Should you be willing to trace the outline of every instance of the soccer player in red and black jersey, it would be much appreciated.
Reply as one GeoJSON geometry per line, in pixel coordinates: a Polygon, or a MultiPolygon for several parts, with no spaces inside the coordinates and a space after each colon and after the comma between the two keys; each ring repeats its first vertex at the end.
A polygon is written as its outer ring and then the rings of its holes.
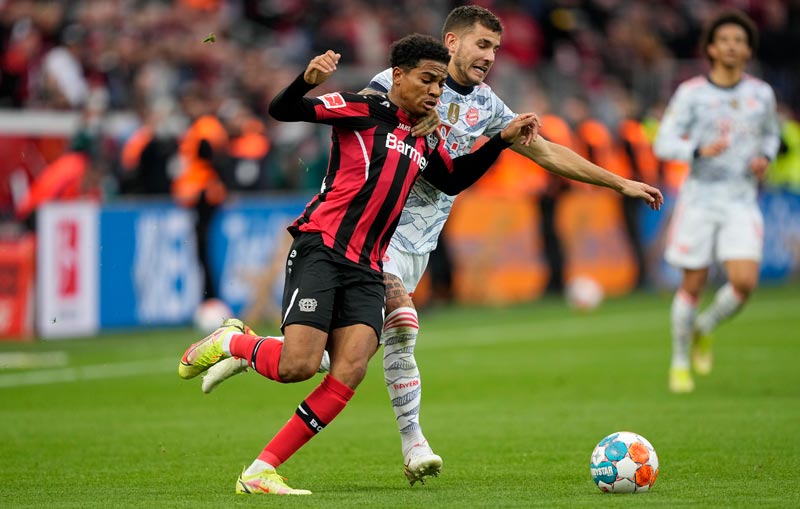
{"type": "Polygon", "coordinates": [[[537,119],[534,113],[520,115],[476,152],[452,159],[434,134],[419,138],[410,135],[412,124],[435,108],[447,75],[448,50],[432,37],[413,34],[392,45],[393,84],[387,95],[363,95],[341,92],[314,98],[302,97],[334,72],[340,56],[331,50],[311,60],[305,72],[271,101],[270,114],[278,120],[325,123],[333,126],[330,164],[320,193],[309,202],[304,213],[288,228],[294,238],[287,261],[283,308],[283,339],[257,336],[238,320],[229,320],[210,336],[188,348],[181,361],[179,375],[190,379],[230,355],[248,360],[255,371],[277,382],[288,383],[307,380],[316,373],[327,345],[330,358],[330,372],[239,478],[236,489],[238,493],[307,494],[311,492],[290,488],[274,470],[340,414],[365,375],[369,359],[375,353],[384,318],[384,286],[381,261],[413,183],[421,177],[446,193],[456,194],[478,179],[490,166],[502,150],[516,142],[527,144],[534,138],[537,119]]]}

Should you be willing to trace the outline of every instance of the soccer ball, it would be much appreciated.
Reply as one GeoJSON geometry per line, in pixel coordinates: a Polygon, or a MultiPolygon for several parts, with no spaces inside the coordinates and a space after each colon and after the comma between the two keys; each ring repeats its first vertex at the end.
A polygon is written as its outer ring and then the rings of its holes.
{"type": "Polygon", "coordinates": [[[222,325],[222,322],[226,319],[232,317],[233,314],[230,308],[222,301],[218,299],[208,299],[200,304],[197,308],[194,314],[193,324],[196,329],[205,334],[209,334],[222,325]]]}
{"type": "Polygon", "coordinates": [[[590,470],[593,480],[601,491],[615,493],[636,493],[648,491],[654,484],[658,474],[659,464],[656,452],[648,440],[636,433],[621,431],[612,434],[601,440],[594,450],[591,457],[590,470]]]}
{"type": "Polygon", "coordinates": [[[603,300],[604,296],[604,291],[601,285],[597,281],[590,277],[583,275],[570,279],[566,286],[566,299],[569,306],[580,311],[589,311],[593,310],[599,306],[603,300]]]}

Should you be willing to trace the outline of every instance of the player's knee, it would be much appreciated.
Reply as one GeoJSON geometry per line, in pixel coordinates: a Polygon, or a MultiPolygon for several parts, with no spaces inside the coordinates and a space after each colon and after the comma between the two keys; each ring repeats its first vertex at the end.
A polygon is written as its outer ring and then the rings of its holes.
{"type": "Polygon", "coordinates": [[[319,360],[315,364],[308,359],[286,359],[282,358],[279,367],[279,375],[282,381],[288,383],[305,381],[313,377],[319,367],[319,360]]]}
{"type": "Polygon", "coordinates": [[[355,363],[350,363],[345,366],[332,366],[331,375],[352,389],[356,389],[356,388],[366,376],[367,368],[367,364],[355,363]]]}
{"type": "Polygon", "coordinates": [[[384,275],[386,315],[399,308],[404,307],[413,307],[413,303],[411,298],[406,289],[402,279],[386,272],[384,275]]]}
{"type": "Polygon", "coordinates": [[[738,297],[743,301],[746,301],[757,286],[758,280],[757,276],[753,277],[739,277],[734,280],[731,280],[730,283],[738,297]]]}
{"type": "Polygon", "coordinates": [[[386,303],[386,314],[387,316],[391,313],[400,308],[406,307],[413,308],[414,306],[411,297],[407,294],[404,295],[391,297],[387,296],[386,303]]]}

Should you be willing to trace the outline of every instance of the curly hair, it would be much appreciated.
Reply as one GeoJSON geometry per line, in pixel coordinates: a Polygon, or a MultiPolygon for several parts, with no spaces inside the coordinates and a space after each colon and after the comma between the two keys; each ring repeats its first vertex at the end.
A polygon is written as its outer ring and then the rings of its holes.
{"type": "Polygon", "coordinates": [[[450,58],[449,52],[441,42],[432,37],[415,33],[402,38],[394,42],[390,48],[391,55],[390,60],[391,67],[398,67],[408,72],[411,69],[417,67],[421,60],[430,60],[442,63],[448,65],[450,58]]]}
{"type": "Polygon", "coordinates": [[[708,46],[712,44],[716,35],[717,30],[722,26],[728,24],[734,24],[739,26],[746,32],[748,45],[753,52],[757,51],[758,43],[758,30],[752,19],[744,13],[738,10],[731,9],[723,11],[713,18],[706,27],[701,38],[701,49],[708,59],[711,60],[707,50],[708,46]]]}
{"type": "Polygon", "coordinates": [[[503,26],[498,17],[493,13],[487,9],[477,6],[472,5],[457,7],[450,12],[445,21],[442,30],[442,40],[448,32],[456,32],[471,28],[475,23],[479,23],[484,27],[492,31],[502,35],[503,31],[503,26]]]}

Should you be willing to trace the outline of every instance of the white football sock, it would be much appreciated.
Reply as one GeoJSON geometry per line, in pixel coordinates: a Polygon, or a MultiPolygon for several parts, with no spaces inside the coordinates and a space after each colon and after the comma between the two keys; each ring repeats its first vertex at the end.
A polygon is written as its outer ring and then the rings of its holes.
{"type": "Polygon", "coordinates": [[[414,349],[419,328],[416,310],[410,307],[403,307],[395,310],[386,317],[382,337],[384,348],[383,368],[385,380],[401,436],[403,452],[409,449],[414,445],[425,441],[419,421],[419,415],[421,400],[421,382],[420,375],[414,355],[414,349]]]}
{"type": "Polygon", "coordinates": [[[238,330],[232,329],[225,332],[223,338],[221,346],[222,349],[225,354],[230,357],[232,354],[230,350],[230,346],[233,334],[242,334],[238,330]]]}
{"type": "Polygon", "coordinates": [[[244,475],[253,475],[261,472],[267,469],[274,469],[274,467],[268,463],[258,459],[256,459],[245,471],[244,475]]]}
{"type": "Polygon", "coordinates": [[[671,308],[672,352],[671,368],[688,369],[690,364],[689,357],[689,347],[693,335],[695,318],[697,311],[697,303],[689,294],[679,289],[674,296],[671,308]]]}
{"type": "Polygon", "coordinates": [[[330,358],[328,350],[324,350],[320,366],[317,371],[319,373],[326,373],[330,372],[330,358]]]}
{"type": "Polygon", "coordinates": [[[732,317],[742,308],[745,301],[735,290],[731,284],[727,283],[720,288],[716,293],[712,304],[697,317],[696,326],[699,332],[706,335],[713,331],[721,322],[732,317]]]}

